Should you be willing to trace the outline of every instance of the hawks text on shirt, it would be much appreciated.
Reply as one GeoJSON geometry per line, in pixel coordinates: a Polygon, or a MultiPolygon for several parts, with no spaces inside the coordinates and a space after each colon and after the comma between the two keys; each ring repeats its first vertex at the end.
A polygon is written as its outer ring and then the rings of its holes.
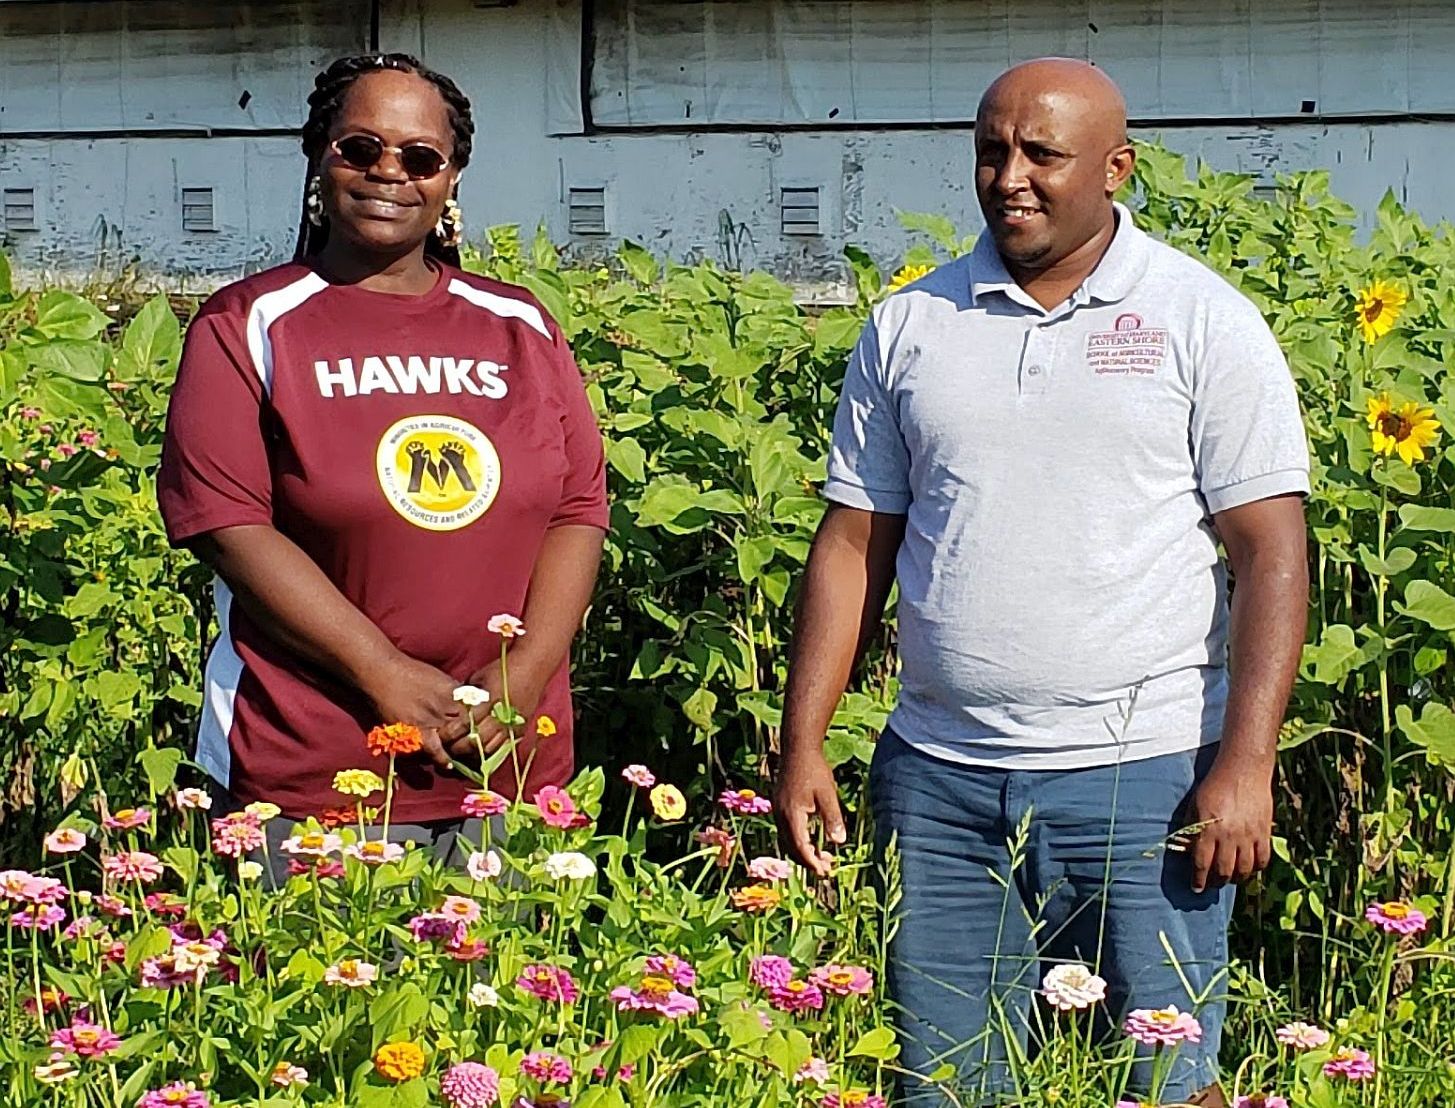
{"type": "Polygon", "coordinates": [[[466,394],[500,400],[507,395],[509,386],[503,376],[510,367],[490,360],[464,357],[400,355],[390,354],[314,361],[314,371],[320,395],[325,398],[363,396],[376,392],[399,394],[466,394]]]}

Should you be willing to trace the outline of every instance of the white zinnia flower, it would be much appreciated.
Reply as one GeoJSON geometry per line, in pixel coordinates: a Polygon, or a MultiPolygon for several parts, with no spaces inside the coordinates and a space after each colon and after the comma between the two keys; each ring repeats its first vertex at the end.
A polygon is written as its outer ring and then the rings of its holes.
{"type": "Polygon", "coordinates": [[[487,690],[471,685],[462,685],[453,690],[453,700],[469,707],[475,707],[484,705],[489,701],[490,695],[487,690]]]}
{"type": "Polygon", "coordinates": [[[1052,1006],[1063,1011],[1082,1010],[1105,999],[1107,982],[1084,965],[1077,963],[1065,963],[1053,967],[1045,976],[1042,983],[1042,994],[1052,1006]]]}
{"type": "Polygon", "coordinates": [[[484,881],[496,878],[502,873],[503,865],[500,857],[493,849],[485,852],[473,852],[467,861],[466,869],[471,878],[476,881],[484,881]]]}
{"type": "Polygon", "coordinates": [[[478,982],[471,986],[468,995],[469,1002],[474,1008],[495,1007],[499,1004],[499,995],[496,989],[489,985],[482,982],[478,982]]]}
{"type": "Polygon", "coordinates": [[[578,852],[558,852],[550,855],[545,862],[546,873],[554,880],[568,879],[583,880],[595,875],[596,867],[588,857],[578,852]]]}
{"type": "Polygon", "coordinates": [[[257,880],[262,876],[263,868],[260,863],[250,860],[239,861],[237,868],[238,876],[241,880],[257,880]]]}
{"type": "Polygon", "coordinates": [[[333,985],[341,985],[352,988],[365,987],[371,984],[377,979],[378,969],[374,964],[354,959],[345,959],[327,968],[324,978],[325,983],[333,985]]]}

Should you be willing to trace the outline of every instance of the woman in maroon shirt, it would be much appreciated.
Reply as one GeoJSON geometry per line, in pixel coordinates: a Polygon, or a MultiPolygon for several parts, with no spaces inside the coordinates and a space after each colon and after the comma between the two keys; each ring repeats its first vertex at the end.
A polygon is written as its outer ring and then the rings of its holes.
{"type": "MultiPolygon", "coordinates": [[[[458,269],[459,210],[453,198],[472,149],[469,104],[453,82],[403,54],[343,58],[318,77],[302,137],[309,169],[304,222],[296,261],[229,285],[205,303],[190,328],[170,407],[159,481],[159,502],[171,542],[189,547],[216,572],[220,635],[208,659],[197,759],[238,805],[262,799],[297,819],[349,803],[330,786],[337,770],[373,765],[364,738],[374,725],[401,720],[421,727],[425,749],[401,760],[392,816],[404,836],[451,845],[471,783],[450,766],[477,757],[456,687],[471,683],[501,697],[501,637],[486,630],[496,613],[521,615],[527,633],[510,644],[509,698],[527,721],[518,761],[531,766],[524,793],[567,780],[573,765],[567,654],[594,585],[607,519],[601,438],[569,347],[559,329],[528,291],[458,269]],[[555,736],[536,734],[540,715],[555,721],[555,736]]],[[[486,708],[474,708],[488,750],[505,739],[486,708]]],[[[491,785],[508,795],[517,789],[509,761],[491,785]]]]}

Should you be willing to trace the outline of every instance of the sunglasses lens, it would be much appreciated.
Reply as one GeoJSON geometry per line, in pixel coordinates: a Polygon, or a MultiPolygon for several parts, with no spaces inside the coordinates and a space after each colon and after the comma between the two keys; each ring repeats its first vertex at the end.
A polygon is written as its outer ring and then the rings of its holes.
{"type": "Polygon", "coordinates": [[[446,160],[442,154],[431,147],[421,144],[405,146],[400,153],[400,164],[408,176],[415,179],[425,179],[437,175],[445,166],[446,160]]]}
{"type": "Polygon", "coordinates": [[[361,134],[348,136],[338,141],[335,146],[340,156],[351,166],[358,169],[368,169],[377,163],[383,154],[383,144],[373,137],[361,134]]]}

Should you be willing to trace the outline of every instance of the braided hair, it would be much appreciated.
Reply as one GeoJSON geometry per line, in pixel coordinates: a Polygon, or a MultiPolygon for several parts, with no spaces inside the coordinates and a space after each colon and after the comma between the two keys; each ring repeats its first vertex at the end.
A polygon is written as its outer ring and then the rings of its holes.
{"type": "MultiPolygon", "coordinates": [[[[431,83],[444,100],[453,137],[453,150],[449,160],[458,169],[464,169],[470,158],[474,128],[469,100],[452,79],[425,66],[412,55],[399,53],[346,56],[338,59],[316,77],[314,91],[308,96],[309,116],[302,129],[302,148],[308,162],[304,183],[304,201],[295,250],[295,261],[320,252],[328,238],[328,224],[314,226],[308,219],[307,194],[309,182],[316,175],[329,144],[329,133],[342,107],[347,92],[359,78],[371,72],[390,70],[413,74],[431,83]]],[[[460,265],[459,247],[446,245],[432,229],[425,242],[425,255],[452,266],[460,265]]]]}

